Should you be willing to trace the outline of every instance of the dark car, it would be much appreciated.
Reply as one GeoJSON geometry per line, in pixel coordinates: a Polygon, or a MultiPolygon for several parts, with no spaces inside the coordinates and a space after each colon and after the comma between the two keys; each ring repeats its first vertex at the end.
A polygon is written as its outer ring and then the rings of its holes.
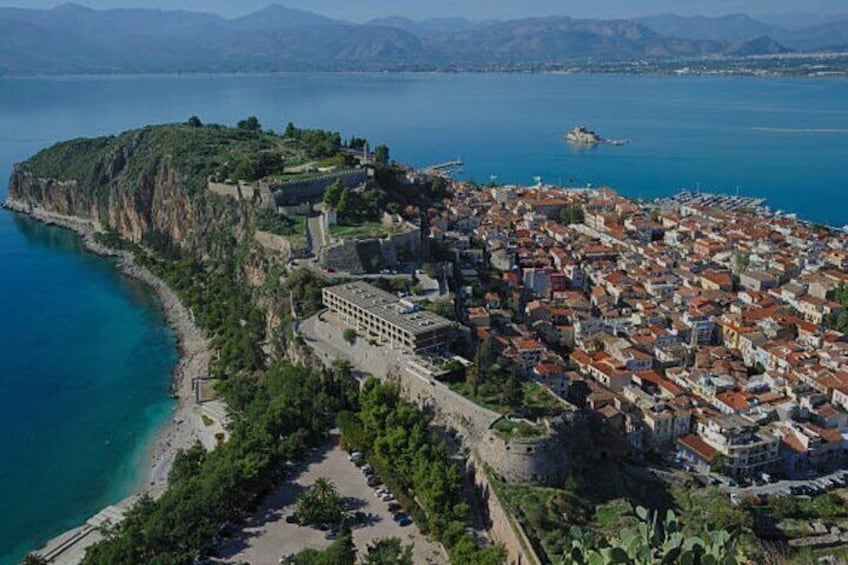
{"type": "Polygon", "coordinates": [[[402,513],[395,516],[394,520],[397,525],[403,527],[410,525],[412,523],[412,519],[407,515],[402,513]]]}
{"type": "Polygon", "coordinates": [[[291,514],[287,516],[286,515],[285,522],[291,524],[297,524],[299,523],[299,519],[297,518],[296,514],[291,514]]]}

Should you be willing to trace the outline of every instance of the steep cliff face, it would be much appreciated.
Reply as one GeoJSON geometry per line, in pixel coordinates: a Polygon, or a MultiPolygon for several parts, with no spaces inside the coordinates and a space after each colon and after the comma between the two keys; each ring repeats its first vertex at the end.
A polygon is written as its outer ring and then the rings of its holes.
{"type": "Polygon", "coordinates": [[[145,241],[161,248],[171,246],[205,257],[235,244],[234,239],[243,234],[249,214],[238,202],[215,195],[203,189],[207,175],[234,153],[247,150],[262,137],[249,138],[242,132],[228,129],[192,128],[185,126],[157,126],[97,140],[77,140],[57,145],[14,167],[9,186],[9,199],[20,205],[41,208],[48,212],[91,220],[105,229],[115,229],[123,238],[137,243],[145,241]]]}

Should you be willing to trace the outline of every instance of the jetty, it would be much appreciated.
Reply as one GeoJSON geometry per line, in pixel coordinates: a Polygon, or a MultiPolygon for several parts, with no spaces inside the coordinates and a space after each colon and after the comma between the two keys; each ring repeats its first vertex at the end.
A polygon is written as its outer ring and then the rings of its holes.
{"type": "Polygon", "coordinates": [[[449,176],[464,166],[463,160],[458,159],[436,164],[427,166],[422,168],[422,172],[429,174],[440,174],[449,176]]]}

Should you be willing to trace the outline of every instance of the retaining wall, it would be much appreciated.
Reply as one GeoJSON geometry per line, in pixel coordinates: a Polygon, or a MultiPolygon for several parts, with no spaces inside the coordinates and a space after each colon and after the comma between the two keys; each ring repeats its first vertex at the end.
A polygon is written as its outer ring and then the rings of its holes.
{"type": "Polygon", "coordinates": [[[487,472],[478,455],[472,452],[466,464],[467,473],[472,480],[478,496],[482,503],[487,529],[492,539],[504,545],[507,552],[507,565],[541,565],[541,560],[534,550],[531,542],[521,526],[504,506],[490,482],[487,472]]]}

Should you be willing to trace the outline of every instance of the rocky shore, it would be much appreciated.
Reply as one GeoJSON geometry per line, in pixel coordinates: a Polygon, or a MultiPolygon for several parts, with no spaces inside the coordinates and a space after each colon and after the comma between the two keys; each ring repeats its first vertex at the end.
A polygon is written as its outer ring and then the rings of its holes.
{"type": "MultiPolygon", "coordinates": [[[[215,433],[222,431],[221,423],[210,425],[195,400],[193,378],[207,375],[211,354],[207,340],[201,329],[197,327],[190,312],[168,286],[146,268],[135,264],[131,253],[110,248],[97,241],[95,235],[101,228],[96,222],[52,213],[40,207],[9,198],[3,203],[3,207],[14,212],[25,214],[38,221],[72,230],[81,236],[85,247],[89,252],[102,256],[115,258],[120,272],[150,286],[158,295],[168,324],[172,327],[178,338],[180,358],[172,374],[171,390],[178,403],[171,421],[158,433],[154,442],[149,448],[144,462],[147,470],[144,476],[144,481],[137,489],[136,495],[146,492],[155,497],[163,492],[167,483],[167,477],[177,452],[190,446],[199,439],[208,449],[216,443],[215,433]]],[[[75,562],[75,559],[53,557],[58,539],[64,547],[68,538],[75,530],[57,537],[39,552],[43,555],[51,554],[50,562],[63,563],[75,562]]],[[[76,555],[81,555],[79,546],[61,552],[76,555]]],[[[126,507],[134,500],[135,496],[120,503],[117,507],[126,507]]],[[[97,540],[92,536],[83,536],[87,544],[97,540]]]]}

